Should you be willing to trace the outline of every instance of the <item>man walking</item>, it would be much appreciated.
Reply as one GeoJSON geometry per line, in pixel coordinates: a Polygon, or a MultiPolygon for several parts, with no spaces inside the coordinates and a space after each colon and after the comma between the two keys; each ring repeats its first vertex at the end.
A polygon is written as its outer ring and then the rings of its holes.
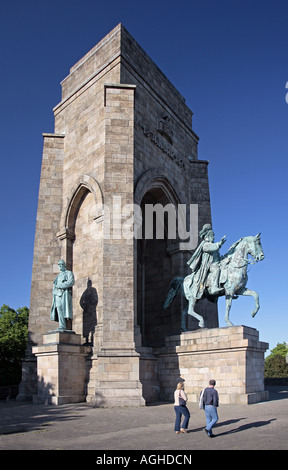
{"type": "Polygon", "coordinates": [[[214,435],[212,431],[213,426],[217,423],[218,419],[217,408],[219,404],[219,399],[217,390],[215,388],[216,382],[213,378],[209,382],[209,387],[205,388],[203,398],[203,402],[206,418],[206,428],[204,429],[207,435],[212,438],[214,435]]]}

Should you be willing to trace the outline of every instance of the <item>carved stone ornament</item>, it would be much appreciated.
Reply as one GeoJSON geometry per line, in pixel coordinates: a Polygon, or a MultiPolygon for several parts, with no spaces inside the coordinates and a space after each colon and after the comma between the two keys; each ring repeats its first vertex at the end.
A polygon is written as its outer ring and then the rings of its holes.
{"type": "Polygon", "coordinates": [[[158,132],[166,138],[169,142],[169,143],[173,144],[173,133],[172,128],[170,122],[170,117],[167,115],[163,115],[161,119],[158,120],[158,124],[157,128],[158,132]]]}

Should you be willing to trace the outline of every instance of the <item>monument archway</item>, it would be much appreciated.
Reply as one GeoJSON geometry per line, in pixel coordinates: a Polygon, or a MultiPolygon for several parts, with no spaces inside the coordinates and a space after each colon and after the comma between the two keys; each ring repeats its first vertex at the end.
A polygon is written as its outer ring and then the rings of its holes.
{"type": "Polygon", "coordinates": [[[142,346],[158,347],[164,345],[166,336],[180,332],[180,298],[169,310],[163,310],[163,304],[167,294],[170,282],[175,273],[175,258],[179,253],[176,229],[174,238],[172,238],[171,225],[175,224],[177,228],[177,205],[179,201],[175,192],[166,177],[154,174],[156,172],[150,172],[150,176],[153,175],[149,182],[148,188],[143,196],[140,203],[142,215],[142,238],[137,240],[137,323],[140,329],[142,346]],[[173,220],[168,220],[170,216],[173,220]]]}
{"type": "Polygon", "coordinates": [[[96,313],[96,304],[93,310],[93,319],[84,318],[91,308],[85,304],[86,308],[83,311],[83,301],[81,305],[81,300],[87,293],[93,290],[94,296],[98,300],[99,281],[102,276],[102,265],[99,261],[101,248],[102,214],[103,199],[100,187],[96,180],[86,175],[84,175],[77,183],[72,192],[62,218],[65,225],[65,233],[63,250],[67,266],[74,272],[75,282],[73,289],[73,330],[78,334],[82,334],[83,340],[88,337],[92,339],[92,334],[99,319],[102,315],[102,304],[100,300],[96,313]],[[87,333],[84,323],[91,323],[91,330],[90,334],[87,333]]]}

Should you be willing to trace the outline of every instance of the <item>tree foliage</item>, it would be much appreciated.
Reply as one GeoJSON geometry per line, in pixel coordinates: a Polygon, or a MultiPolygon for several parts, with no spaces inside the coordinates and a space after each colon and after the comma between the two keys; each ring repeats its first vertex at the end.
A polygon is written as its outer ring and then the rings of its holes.
{"type": "Polygon", "coordinates": [[[271,354],[265,359],[265,378],[288,377],[288,364],[286,361],[286,356],[288,353],[288,349],[287,345],[284,341],[283,343],[278,343],[276,347],[271,350],[271,354]]]}
{"type": "Polygon", "coordinates": [[[267,359],[273,357],[271,356],[280,355],[284,357],[288,354],[288,348],[286,343],[284,342],[282,343],[278,343],[275,348],[274,347],[271,351],[271,353],[267,358],[267,359]]]}
{"type": "Polygon", "coordinates": [[[20,308],[16,311],[5,304],[0,309],[0,385],[11,385],[18,384],[21,380],[21,361],[25,354],[27,344],[28,332],[28,323],[29,309],[25,307],[20,308]]]}

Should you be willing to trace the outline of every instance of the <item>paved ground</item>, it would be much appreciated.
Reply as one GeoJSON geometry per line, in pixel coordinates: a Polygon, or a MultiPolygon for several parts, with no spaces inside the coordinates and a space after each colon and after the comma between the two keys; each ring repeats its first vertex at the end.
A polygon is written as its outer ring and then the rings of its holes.
{"type": "Polygon", "coordinates": [[[0,401],[0,450],[135,450],[176,451],[189,453],[189,450],[288,450],[287,424],[288,420],[288,386],[284,387],[270,387],[270,401],[251,405],[219,405],[219,421],[214,430],[216,438],[210,439],[203,430],[205,423],[205,416],[203,411],[199,409],[197,404],[188,404],[191,415],[188,433],[179,435],[174,434],[174,422],[175,416],[173,404],[167,403],[135,408],[118,408],[108,409],[94,408],[85,403],[59,406],[36,405],[26,402],[0,401]]]}

